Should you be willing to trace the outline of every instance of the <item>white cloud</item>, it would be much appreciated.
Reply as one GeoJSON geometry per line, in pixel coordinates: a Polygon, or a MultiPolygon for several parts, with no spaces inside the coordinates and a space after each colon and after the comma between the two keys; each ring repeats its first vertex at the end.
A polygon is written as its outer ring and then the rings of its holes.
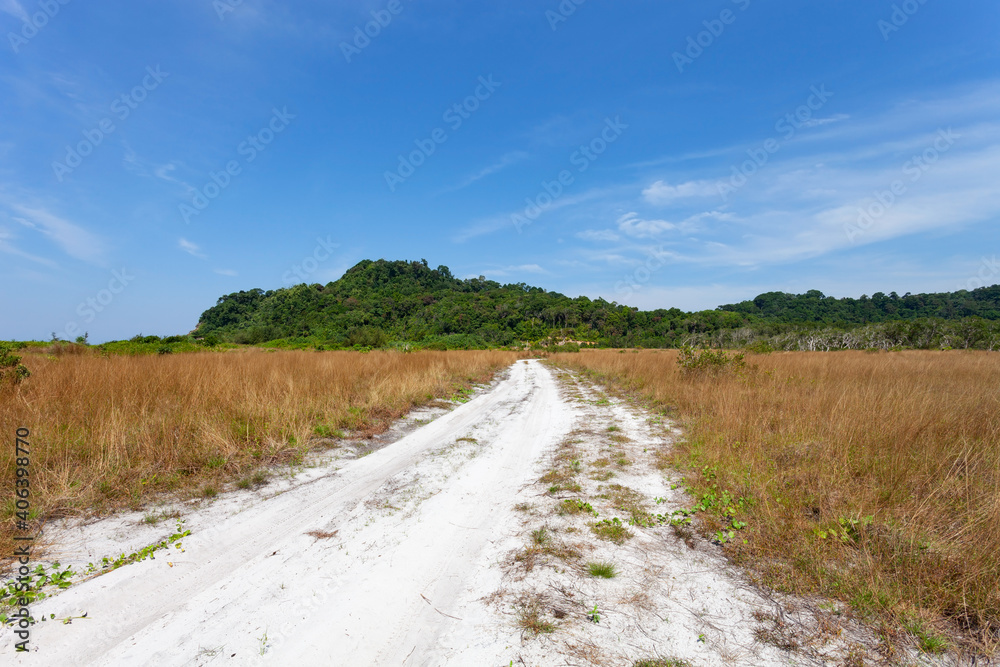
{"type": "Polygon", "coordinates": [[[230,277],[235,277],[239,275],[237,271],[229,269],[219,269],[217,268],[213,270],[217,274],[230,277]]]}
{"type": "Polygon", "coordinates": [[[610,230],[586,230],[576,234],[575,237],[585,240],[599,242],[614,242],[620,239],[619,235],[610,230]]]}
{"type": "Polygon", "coordinates": [[[801,127],[810,128],[825,125],[842,121],[850,118],[849,114],[836,114],[832,116],[824,118],[812,118],[800,123],[801,127]]]}
{"type": "Polygon", "coordinates": [[[650,238],[658,236],[666,232],[675,230],[677,228],[674,224],[664,220],[648,220],[640,218],[636,212],[630,212],[620,217],[616,222],[620,231],[628,236],[636,238],[650,238]]]}
{"type": "MultiPolygon", "coordinates": [[[[795,148],[783,148],[744,182],[720,209],[694,213],[688,209],[684,221],[646,220],[634,213],[619,218],[618,229],[636,241],[661,238],[673,232],[678,261],[705,266],[736,266],[751,268],[804,261],[919,234],[953,234],[971,226],[1000,223],[1000,191],[995,186],[995,175],[1000,165],[1000,124],[995,120],[1000,101],[995,86],[981,86],[978,90],[956,94],[952,98],[907,103],[891,107],[883,113],[844,122],[845,114],[814,120],[825,128],[796,139],[795,148]],[[869,223],[860,213],[870,209],[876,213],[869,223]],[[882,212],[877,197],[892,201],[882,212]],[[895,183],[901,194],[888,193],[895,183]],[[689,238],[694,231],[700,238],[689,238]]],[[[707,202],[682,197],[711,193],[704,180],[681,180],[680,186],[658,181],[641,192],[646,201],[690,208],[707,202]]],[[[729,168],[724,158],[716,167],[723,180],[729,168]]],[[[634,198],[618,205],[638,207],[634,198]]]]}
{"type": "Polygon", "coordinates": [[[678,199],[718,196],[718,186],[716,182],[704,180],[700,181],[689,181],[675,185],[671,185],[659,179],[641,192],[648,203],[655,205],[663,205],[668,204],[678,199]]]}
{"type": "Polygon", "coordinates": [[[178,242],[178,247],[188,254],[200,259],[207,259],[207,255],[203,253],[200,247],[196,244],[181,237],[178,242]]]}

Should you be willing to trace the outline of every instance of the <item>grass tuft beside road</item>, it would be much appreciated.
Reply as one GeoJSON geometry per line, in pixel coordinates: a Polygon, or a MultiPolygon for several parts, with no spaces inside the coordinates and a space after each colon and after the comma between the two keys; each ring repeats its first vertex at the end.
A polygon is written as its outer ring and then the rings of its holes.
{"type": "Polygon", "coordinates": [[[662,461],[683,471],[689,490],[707,508],[725,508],[725,512],[700,512],[706,533],[722,534],[725,550],[770,587],[801,594],[818,592],[850,603],[862,615],[882,622],[884,634],[910,633],[926,651],[937,652],[956,638],[974,648],[990,650],[1000,644],[1000,421],[1000,355],[983,352],[791,353],[756,355],[712,372],[683,372],[673,351],[595,351],[551,356],[558,365],[587,372],[610,385],[650,401],[685,428],[684,437],[662,461]],[[727,533],[731,522],[748,522],[746,530],[727,533]]]}

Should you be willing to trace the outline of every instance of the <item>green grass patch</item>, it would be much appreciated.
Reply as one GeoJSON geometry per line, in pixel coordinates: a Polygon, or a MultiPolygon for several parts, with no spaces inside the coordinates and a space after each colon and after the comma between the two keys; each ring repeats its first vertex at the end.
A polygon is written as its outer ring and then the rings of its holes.
{"type": "Polygon", "coordinates": [[[612,562],[606,561],[600,561],[598,562],[592,562],[588,563],[587,568],[590,575],[597,578],[601,578],[610,579],[616,577],[618,573],[616,566],[612,562]]]}

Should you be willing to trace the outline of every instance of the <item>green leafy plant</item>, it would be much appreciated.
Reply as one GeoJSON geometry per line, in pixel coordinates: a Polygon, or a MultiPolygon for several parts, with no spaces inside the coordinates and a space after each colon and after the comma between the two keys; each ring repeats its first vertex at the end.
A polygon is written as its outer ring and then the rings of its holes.
{"type": "Polygon", "coordinates": [[[172,534],[165,540],[147,546],[137,551],[127,555],[123,553],[116,558],[102,557],[100,567],[89,562],[85,574],[100,573],[113,570],[132,563],[144,561],[148,558],[155,559],[155,552],[172,546],[178,549],[182,549],[181,539],[191,534],[190,530],[183,529],[183,521],[178,520],[176,532],[172,534]]]}
{"type": "Polygon", "coordinates": [[[565,499],[559,509],[559,514],[572,514],[585,513],[590,514],[595,517],[597,517],[598,513],[591,504],[582,500],[583,499],[565,499]]]}
{"type": "Polygon", "coordinates": [[[844,543],[857,542],[864,530],[873,524],[874,520],[874,516],[866,516],[857,518],[839,518],[836,525],[825,529],[815,528],[813,530],[814,535],[820,540],[837,539],[844,543]]]}
{"type": "Polygon", "coordinates": [[[600,623],[600,614],[596,603],[591,611],[588,615],[589,620],[594,623],[600,623]]]}
{"type": "MultiPolygon", "coordinates": [[[[49,567],[39,563],[25,578],[11,579],[5,582],[0,591],[0,606],[11,607],[17,606],[19,598],[26,598],[30,604],[46,598],[55,590],[63,590],[71,585],[71,579],[75,573],[71,567],[62,568],[60,562],[55,562],[49,567]],[[24,584],[28,584],[28,590],[18,590],[24,584]]],[[[0,618],[1,622],[7,622],[4,618],[0,618]]]]}

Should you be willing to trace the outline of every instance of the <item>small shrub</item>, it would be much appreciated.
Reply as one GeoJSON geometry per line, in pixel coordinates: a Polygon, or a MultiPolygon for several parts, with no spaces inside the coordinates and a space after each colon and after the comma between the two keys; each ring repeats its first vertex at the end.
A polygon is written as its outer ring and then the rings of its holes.
{"type": "Polygon", "coordinates": [[[679,352],[677,362],[681,369],[682,374],[687,376],[716,375],[729,372],[733,373],[745,370],[747,366],[745,360],[745,353],[739,351],[728,356],[725,351],[707,349],[696,351],[692,346],[685,346],[679,352]]]}
{"type": "Polygon", "coordinates": [[[17,355],[13,354],[13,346],[7,343],[0,343],[0,383],[9,382],[17,384],[30,376],[30,371],[21,363],[21,357],[17,355]]]}
{"type": "Polygon", "coordinates": [[[747,352],[751,352],[757,354],[770,354],[776,351],[776,350],[771,344],[766,341],[758,341],[743,347],[747,352]]]}

